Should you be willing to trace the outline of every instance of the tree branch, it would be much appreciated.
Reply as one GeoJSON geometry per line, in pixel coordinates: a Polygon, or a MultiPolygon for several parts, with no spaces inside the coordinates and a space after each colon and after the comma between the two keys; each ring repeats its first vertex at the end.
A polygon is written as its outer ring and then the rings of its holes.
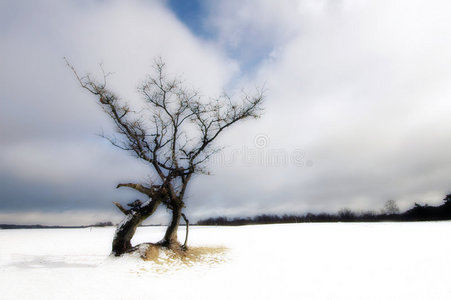
{"type": "Polygon", "coordinates": [[[117,202],[113,202],[113,203],[120,211],[126,215],[127,215],[131,212],[130,211],[124,208],[121,204],[117,202]]]}
{"type": "Polygon", "coordinates": [[[128,187],[136,190],[150,197],[154,194],[154,191],[150,188],[144,186],[140,184],[126,183],[121,183],[116,186],[116,188],[124,187],[128,187]]]}

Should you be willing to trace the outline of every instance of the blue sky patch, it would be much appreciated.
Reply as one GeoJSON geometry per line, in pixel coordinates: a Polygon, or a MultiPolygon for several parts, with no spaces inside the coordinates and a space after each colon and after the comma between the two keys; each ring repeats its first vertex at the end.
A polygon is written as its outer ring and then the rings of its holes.
{"type": "Polygon", "coordinates": [[[207,14],[205,6],[202,0],[168,0],[168,6],[175,14],[180,21],[181,21],[195,34],[205,38],[212,38],[212,33],[205,30],[204,21],[207,14]]]}

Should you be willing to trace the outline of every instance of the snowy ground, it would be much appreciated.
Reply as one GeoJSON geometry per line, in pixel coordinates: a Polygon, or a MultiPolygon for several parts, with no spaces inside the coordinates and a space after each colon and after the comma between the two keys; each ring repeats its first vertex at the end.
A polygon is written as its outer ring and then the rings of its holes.
{"type": "MultiPolygon", "coordinates": [[[[224,262],[219,264],[199,263],[190,267],[180,264],[173,264],[170,268],[150,262],[144,262],[132,257],[116,259],[108,257],[114,228],[18,230],[0,230],[0,299],[451,299],[451,222],[432,222],[428,223],[353,223],[265,225],[236,227],[192,227],[190,234],[191,245],[208,246],[224,246],[230,248],[224,262]]],[[[164,227],[146,227],[139,230],[133,242],[156,241],[162,236],[164,227]]],[[[184,236],[182,227],[179,236],[184,236]]]]}

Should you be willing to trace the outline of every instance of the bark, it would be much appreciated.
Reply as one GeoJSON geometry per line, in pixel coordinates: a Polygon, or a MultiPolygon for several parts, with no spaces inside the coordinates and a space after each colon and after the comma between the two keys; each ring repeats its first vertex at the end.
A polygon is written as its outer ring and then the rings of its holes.
{"type": "Polygon", "coordinates": [[[178,205],[173,205],[172,208],[172,217],[171,222],[168,227],[166,231],[165,235],[163,239],[160,243],[161,245],[172,249],[176,249],[181,248],[181,246],[178,242],[177,236],[177,232],[180,221],[180,219],[182,215],[182,206],[178,205]]]}
{"type": "Polygon", "coordinates": [[[125,214],[126,214],[125,218],[118,224],[112,245],[112,252],[115,256],[119,256],[132,249],[131,240],[135,232],[137,227],[146,219],[153,214],[161,202],[161,200],[157,200],[150,200],[142,205],[141,207],[135,207],[129,210],[124,209],[119,203],[113,203],[125,214]]]}

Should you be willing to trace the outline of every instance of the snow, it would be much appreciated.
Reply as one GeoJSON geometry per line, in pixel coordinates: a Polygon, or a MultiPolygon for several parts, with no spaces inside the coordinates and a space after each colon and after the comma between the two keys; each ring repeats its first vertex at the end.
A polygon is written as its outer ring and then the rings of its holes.
{"type": "MultiPolygon", "coordinates": [[[[177,261],[161,260],[165,263],[145,262],[134,256],[117,258],[109,257],[111,243],[115,228],[0,230],[0,299],[249,299],[451,299],[451,270],[451,222],[425,222],[421,223],[337,223],[266,225],[233,227],[209,227],[191,226],[190,231],[190,242],[192,246],[223,246],[229,249],[220,263],[207,259],[189,266],[177,261]]],[[[160,241],[166,227],[139,227],[133,243],[160,241]]],[[[184,236],[184,227],[180,227],[179,236],[184,236]]]]}
{"type": "Polygon", "coordinates": [[[128,213],[117,226],[115,232],[114,237],[115,239],[118,233],[122,228],[125,224],[126,224],[134,217],[135,213],[135,212],[132,211],[129,215],[128,213]]]}

